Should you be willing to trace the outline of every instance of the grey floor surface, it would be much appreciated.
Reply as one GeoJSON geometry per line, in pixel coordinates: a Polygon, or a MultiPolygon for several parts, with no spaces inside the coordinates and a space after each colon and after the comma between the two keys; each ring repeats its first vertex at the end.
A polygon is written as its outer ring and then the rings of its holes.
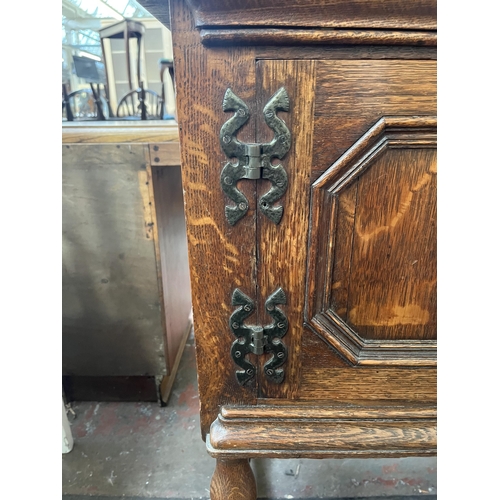
{"type": "MultiPolygon", "coordinates": [[[[166,500],[208,499],[211,475],[214,469],[214,461],[207,453],[199,431],[199,402],[196,377],[194,350],[191,338],[186,347],[169,403],[165,408],[153,403],[118,403],[76,402],[71,405],[76,417],[69,414],[75,444],[71,452],[62,456],[63,500],[166,500]]],[[[367,499],[374,500],[381,497],[393,500],[436,499],[436,459],[427,457],[396,459],[330,459],[318,460],[298,459],[290,460],[268,459],[252,460],[251,464],[257,479],[259,499],[367,499]]]]}

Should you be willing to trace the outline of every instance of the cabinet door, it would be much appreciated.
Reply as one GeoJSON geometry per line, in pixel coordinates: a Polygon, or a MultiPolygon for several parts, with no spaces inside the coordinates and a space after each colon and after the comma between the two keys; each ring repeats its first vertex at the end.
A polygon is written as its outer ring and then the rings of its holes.
{"type": "MultiPolygon", "coordinates": [[[[257,297],[267,297],[278,287],[282,287],[288,299],[283,309],[290,324],[284,339],[288,352],[283,383],[277,384],[263,374],[262,368],[268,357],[260,356],[259,395],[264,398],[274,397],[310,400],[400,400],[435,401],[436,316],[436,62],[431,60],[262,60],[257,62],[258,110],[262,108],[279,87],[284,86],[290,96],[290,112],[281,114],[292,134],[291,150],[282,162],[288,174],[288,188],[280,203],[285,207],[281,221],[277,226],[257,211],[257,297]]],[[[261,141],[269,140],[272,134],[262,119],[257,125],[257,135],[261,141]]],[[[258,184],[258,198],[270,188],[265,181],[258,184]]],[[[259,320],[262,325],[266,322],[264,309],[259,320]]]]}

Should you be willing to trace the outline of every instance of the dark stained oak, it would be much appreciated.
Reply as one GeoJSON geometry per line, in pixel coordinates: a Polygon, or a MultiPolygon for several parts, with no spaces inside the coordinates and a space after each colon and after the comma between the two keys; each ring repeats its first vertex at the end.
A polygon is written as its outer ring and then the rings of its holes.
{"type": "Polygon", "coordinates": [[[229,459],[219,458],[216,462],[216,466],[210,487],[210,496],[211,500],[256,500],[257,492],[255,478],[248,459],[229,459]]]}
{"type": "Polygon", "coordinates": [[[300,400],[321,399],[325,401],[366,399],[375,400],[403,400],[435,402],[437,389],[436,370],[432,368],[421,368],[417,369],[393,367],[377,367],[333,368],[311,366],[311,362],[303,361],[302,368],[303,377],[298,395],[300,400]]]}
{"type": "MultiPolygon", "coordinates": [[[[274,0],[171,0],[169,4],[173,38],[182,168],[199,383],[201,427],[208,451],[218,460],[211,487],[212,499],[255,499],[255,483],[247,459],[253,457],[394,457],[436,454],[436,80],[436,1],[404,2],[400,0],[274,0]],[[249,212],[232,226],[224,216],[225,205],[233,205],[220,186],[221,169],[228,163],[218,140],[221,127],[234,113],[222,111],[222,99],[228,87],[249,107],[250,119],[235,135],[244,143],[267,143],[274,137],[262,114],[263,107],[281,86],[287,90],[290,110],[277,112],[291,132],[291,148],[280,161],[288,176],[288,188],[278,202],[284,211],[277,225],[255,208],[271,184],[264,179],[239,181],[237,186],[249,200],[249,212]],[[264,306],[267,297],[281,286],[287,303],[278,305],[290,324],[282,340],[287,350],[283,380],[277,383],[262,372],[272,354],[245,356],[258,370],[243,386],[238,383],[230,348],[235,339],[228,321],[237,307],[231,305],[231,295],[237,287],[255,303],[255,311],[245,319],[246,325],[265,326],[272,321],[264,306]]],[[[164,16],[158,0],[146,0],[164,16]]]]}
{"type": "Polygon", "coordinates": [[[432,60],[437,58],[437,47],[431,47],[404,46],[394,45],[388,46],[348,44],[336,45],[280,45],[255,45],[255,52],[257,60],[266,59],[278,59],[290,60],[294,59],[305,60],[345,60],[374,59],[381,60],[394,59],[405,60],[409,59],[416,60],[432,60]]]}

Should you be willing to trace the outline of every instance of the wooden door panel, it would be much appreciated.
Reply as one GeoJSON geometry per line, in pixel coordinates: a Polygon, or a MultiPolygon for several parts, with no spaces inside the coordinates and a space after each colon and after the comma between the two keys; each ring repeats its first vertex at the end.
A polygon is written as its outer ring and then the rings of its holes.
{"type": "MultiPolygon", "coordinates": [[[[357,199],[352,236],[351,271],[347,284],[349,292],[344,305],[332,298],[332,303],[346,310],[347,324],[353,328],[365,339],[436,339],[436,153],[436,149],[415,149],[411,150],[393,149],[376,161],[365,175],[360,176],[357,182],[357,199]]],[[[337,285],[334,271],[332,293],[337,285]]]]}
{"type": "Polygon", "coordinates": [[[425,117],[383,117],[373,126],[312,185],[308,270],[307,275],[306,320],[310,328],[332,345],[352,364],[435,365],[436,350],[436,118],[425,117]]]}
{"type": "Polygon", "coordinates": [[[435,60],[367,60],[325,60],[317,61],[315,100],[314,139],[312,178],[313,182],[371,127],[383,116],[437,115],[436,90],[437,69],[435,60]]]}
{"type": "MultiPolygon", "coordinates": [[[[280,86],[284,86],[290,95],[290,112],[280,115],[292,132],[292,149],[282,162],[289,176],[288,190],[282,200],[284,214],[279,226],[257,213],[257,268],[258,296],[266,298],[279,285],[287,292],[287,304],[282,308],[289,317],[290,327],[283,341],[289,349],[283,384],[273,384],[259,371],[259,396],[310,399],[410,399],[431,401],[435,395],[436,315],[436,120],[436,68],[433,60],[338,60],[292,61],[264,60],[257,63],[259,110],[280,86]],[[356,392],[349,389],[351,377],[361,381],[356,392]],[[420,390],[411,392],[417,383],[420,390]]],[[[270,140],[264,124],[257,121],[258,141],[270,140]]],[[[258,183],[258,197],[270,187],[264,183],[258,183]]],[[[268,359],[262,357],[261,368],[268,359]]]]}

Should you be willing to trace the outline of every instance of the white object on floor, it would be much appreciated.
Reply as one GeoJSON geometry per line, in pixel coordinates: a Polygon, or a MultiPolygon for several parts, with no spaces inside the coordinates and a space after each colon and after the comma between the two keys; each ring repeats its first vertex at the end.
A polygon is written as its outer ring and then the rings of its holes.
{"type": "Polygon", "coordinates": [[[72,435],[69,421],[67,417],[65,405],[63,399],[62,404],[62,453],[69,453],[73,448],[73,439],[72,435]]]}

